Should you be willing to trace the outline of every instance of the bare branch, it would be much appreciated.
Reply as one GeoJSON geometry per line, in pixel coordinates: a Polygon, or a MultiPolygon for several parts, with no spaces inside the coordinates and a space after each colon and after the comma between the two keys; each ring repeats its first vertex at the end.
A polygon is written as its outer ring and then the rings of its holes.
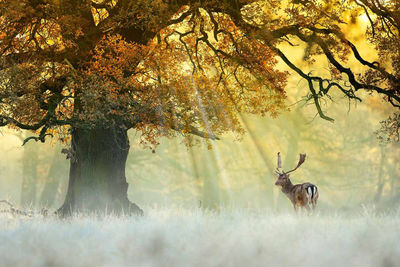
{"type": "MultiPolygon", "coordinates": [[[[191,126],[189,127],[189,131],[188,133],[204,138],[214,140],[219,140],[221,139],[217,136],[211,133],[207,133],[202,131],[198,129],[193,126],[191,126]]],[[[179,132],[185,129],[185,127],[181,124],[177,124],[179,125],[173,126],[170,128],[172,129],[179,132]]]]}

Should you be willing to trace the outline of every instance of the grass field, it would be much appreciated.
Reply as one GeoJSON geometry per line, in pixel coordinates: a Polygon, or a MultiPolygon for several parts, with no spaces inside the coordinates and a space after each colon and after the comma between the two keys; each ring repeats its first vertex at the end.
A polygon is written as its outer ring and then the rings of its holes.
{"type": "Polygon", "coordinates": [[[196,211],[181,209],[147,209],[147,215],[141,218],[87,217],[83,216],[67,220],[60,220],[51,216],[45,218],[38,216],[30,218],[5,214],[0,214],[0,266],[247,266],[400,266],[400,212],[391,212],[379,215],[372,211],[364,210],[345,217],[339,214],[315,214],[311,216],[288,214],[275,214],[270,212],[224,211],[219,213],[196,211]]]}

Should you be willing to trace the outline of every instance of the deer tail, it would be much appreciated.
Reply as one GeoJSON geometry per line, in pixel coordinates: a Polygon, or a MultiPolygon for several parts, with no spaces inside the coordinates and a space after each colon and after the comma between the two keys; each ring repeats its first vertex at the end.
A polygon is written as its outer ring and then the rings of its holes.
{"type": "Polygon", "coordinates": [[[313,185],[309,185],[306,189],[308,200],[309,202],[314,201],[314,199],[317,195],[318,194],[318,190],[316,186],[313,185]]]}

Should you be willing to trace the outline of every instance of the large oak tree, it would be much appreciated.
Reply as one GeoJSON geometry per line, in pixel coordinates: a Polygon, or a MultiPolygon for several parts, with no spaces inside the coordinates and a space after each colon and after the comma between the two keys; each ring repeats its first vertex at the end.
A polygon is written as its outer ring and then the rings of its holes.
{"type": "Polygon", "coordinates": [[[102,211],[143,213],[139,208],[128,200],[125,164],[129,148],[127,130],[134,128],[142,133],[143,143],[151,148],[156,146],[158,137],[183,135],[189,146],[194,142],[193,136],[209,139],[216,139],[225,132],[244,133],[237,114],[246,113],[275,115],[284,105],[287,72],[276,69],[279,59],[308,82],[309,95],[322,119],[333,120],[322,111],[320,100],[336,88],[349,98],[358,99],[357,91],[365,90],[382,94],[388,102],[399,108],[400,103],[400,44],[400,5],[397,1],[371,0],[320,1],[314,0],[263,1],[245,0],[202,1],[188,0],[63,0],[0,0],[0,125],[35,131],[37,135],[31,139],[43,141],[49,134],[69,143],[70,173],[69,187],[65,202],[58,212],[63,215],[76,211],[102,211]],[[372,61],[360,52],[342,30],[346,23],[352,23],[362,14],[367,17],[370,25],[364,36],[374,46],[380,58],[372,61]],[[326,77],[312,75],[293,63],[283,47],[288,44],[304,46],[304,62],[313,63],[323,56],[330,64],[330,76],[326,77]],[[363,67],[356,72],[345,64],[350,57],[355,58],[363,67]]]}

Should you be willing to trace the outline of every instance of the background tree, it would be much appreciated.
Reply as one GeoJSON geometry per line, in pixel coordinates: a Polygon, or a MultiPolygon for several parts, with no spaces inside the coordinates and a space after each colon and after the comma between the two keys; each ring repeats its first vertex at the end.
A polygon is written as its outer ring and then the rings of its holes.
{"type": "Polygon", "coordinates": [[[26,206],[34,206],[36,203],[37,188],[38,176],[38,151],[36,146],[32,143],[25,145],[23,151],[22,165],[23,173],[21,193],[21,205],[26,206]]]}
{"type": "Polygon", "coordinates": [[[68,173],[68,167],[65,161],[65,156],[60,153],[62,149],[60,144],[55,144],[52,148],[52,153],[41,160],[45,162],[48,171],[44,179],[44,183],[43,188],[40,195],[38,199],[39,207],[49,207],[53,206],[57,198],[60,193],[61,182],[67,177],[68,173]]]}
{"type": "MultiPolygon", "coordinates": [[[[35,144],[31,143],[28,145],[23,147],[23,154],[21,160],[22,166],[22,178],[21,191],[20,204],[24,206],[28,206],[33,207],[36,203],[37,188],[38,178],[38,167],[39,157],[38,148],[35,144]]],[[[19,132],[14,135],[23,142],[27,136],[23,133],[19,132]]]]}

